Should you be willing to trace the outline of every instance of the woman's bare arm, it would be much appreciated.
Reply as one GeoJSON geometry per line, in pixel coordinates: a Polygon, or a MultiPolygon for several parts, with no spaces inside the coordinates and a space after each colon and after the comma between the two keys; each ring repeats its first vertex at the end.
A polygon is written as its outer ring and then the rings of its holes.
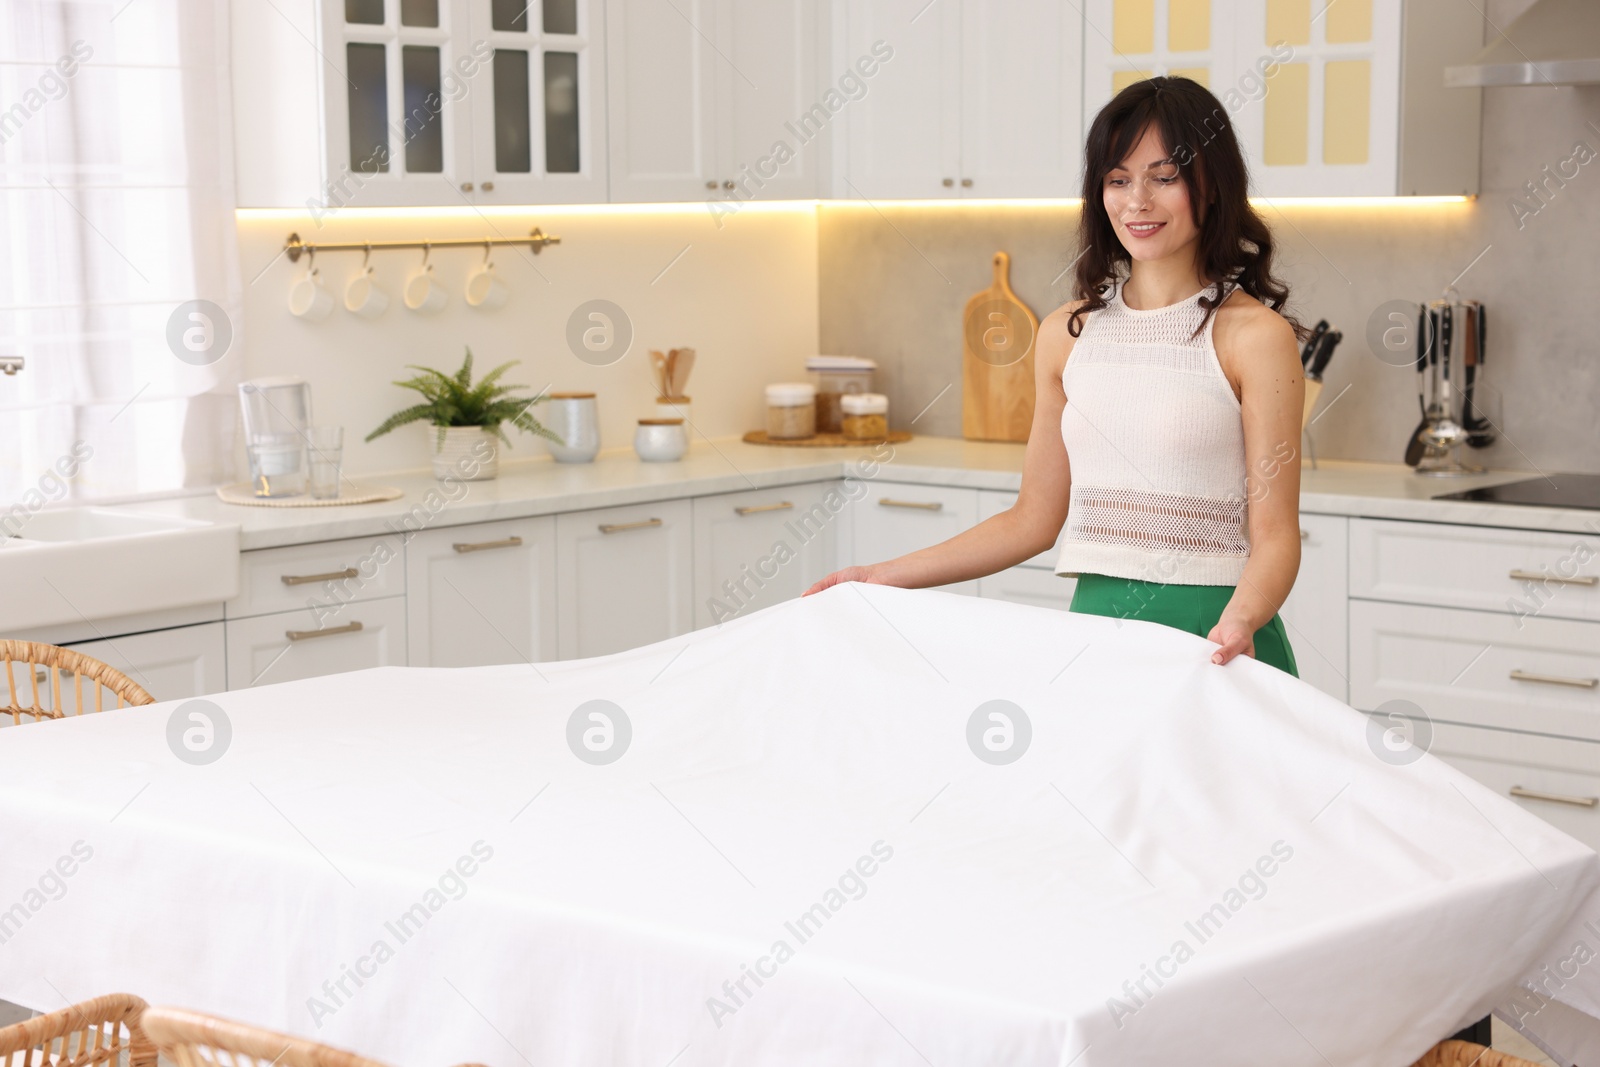
{"type": "Polygon", "coordinates": [[[1276,614],[1293,586],[1300,564],[1299,512],[1301,427],[1305,382],[1293,330],[1282,316],[1237,294],[1237,314],[1224,315],[1220,308],[1213,338],[1219,352],[1227,352],[1240,389],[1247,470],[1246,485],[1251,553],[1232,597],[1208,638],[1222,646],[1212,656],[1213,662],[1226,663],[1241,652],[1254,656],[1253,634],[1276,614]]]}
{"type": "Polygon", "coordinates": [[[807,591],[807,596],[841,582],[857,581],[911,588],[931,587],[978,578],[1006,569],[1052,547],[1066,519],[1071,474],[1061,436],[1061,419],[1066,400],[1060,376],[1075,340],[1066,329],[1072,304],[1050,314],[1040,326],[1035,346],[1036,403],[1024,458],[1023,478],[1018,499],[1013,507],[942,543],[888,561],[846,568],[819,581],[807,591]]]}

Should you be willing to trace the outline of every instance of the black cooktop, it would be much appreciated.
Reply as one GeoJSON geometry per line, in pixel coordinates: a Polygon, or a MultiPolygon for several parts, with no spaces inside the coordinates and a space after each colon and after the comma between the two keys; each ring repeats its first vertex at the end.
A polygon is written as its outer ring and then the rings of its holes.
{"type": "Polygon", "coordinates": [[[1541,477],[1475,489],[1434,495],[1433,499],[1474,501],[1529,506],[1600,510],[1600,475],[1557,472],[1541,477]]]}

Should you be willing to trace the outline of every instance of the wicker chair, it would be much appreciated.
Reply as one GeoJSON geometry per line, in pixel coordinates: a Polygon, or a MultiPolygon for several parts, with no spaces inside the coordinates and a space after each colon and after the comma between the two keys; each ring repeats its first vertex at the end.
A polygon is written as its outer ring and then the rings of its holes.
{"type": "Polygon", "coordinates": [[[47,1064],[62,1067],[123,1067],[122,1055],[126,1054],[126,1067],[157,1067],[157,1054],[141,1028],[139,1019],[147,1004],[138,997],[113,993],[0,1029],[0,1067],[42,1067],[47,1064]]]}
{"type": "Polygon", "coordinates": [[[1473,1043],[1448,1039],[1436,1046],[1423,1056],[1413,1067],[1537,1067],[1529,1061],[1473,1043]]]}
{"type": "MultiPolygon", "coordinates": [[[[307,1040],[192,1011],[158,1007],[147,1009],[141,1019],[145,1031],[160,1051],[178,1067],[292,1067],[381,1067],[385,1065],[356,1054],[307,1040]]],[[[465,1064],[460,1067],[476,1067],[480,1065],[465,1064]]]]}
{"type": "Polygon", "coordinates": [[[0,705],[0,715],[11,714],[14,726],[23,722],[23,716],[31,716],[31,721],[65,717],[70,706],[73,714],[83,714],[85,710],[100,711],[107,705],[102,691],[108,691],[115,699],[114,707],[135,706],[155,703],[155,698],[121,672],[98,660],[66,648],[27,641],[0,640],[0,661],[3,665],[8,704],[0,705]],[[67,703],[63,703],[62,673],[70,674],[72,680],[67,703]],[[89,679],[92,690],[92,708],[85,709],[84,678],[89,679]],[[18,665],[26,675],[20,691],[18,684],[18,665]],[[41,694],[41,681],[48,683],[41,694]]]}

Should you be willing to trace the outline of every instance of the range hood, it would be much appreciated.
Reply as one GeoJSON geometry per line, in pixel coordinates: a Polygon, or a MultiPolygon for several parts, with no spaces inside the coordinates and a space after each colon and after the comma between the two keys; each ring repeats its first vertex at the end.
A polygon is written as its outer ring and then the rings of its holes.
{"type": "Polygon", "coordinates": [[[1446,87],[1582,85],[1600,84],[1600,3],[1595,0],[1536,0],[1530,8],[1496,36],[1496,40],[1466,64],[1445,67],[1444,80],[1446,87]]]}

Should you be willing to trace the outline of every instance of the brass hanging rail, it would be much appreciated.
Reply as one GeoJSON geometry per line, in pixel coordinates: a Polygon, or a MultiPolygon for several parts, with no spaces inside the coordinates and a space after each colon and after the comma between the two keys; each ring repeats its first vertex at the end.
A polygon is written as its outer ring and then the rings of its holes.
{"type": "Polygon", "coordinates": [[[491,246],[514,245],[528,245],[536,255],[547,245],[561,243],[561,237],[545,234],[540,227],[535,227],[528,237],[511,238],[503,237],[449,239],[426,241],[422,240],[365,242],[315,243],[304,242],[297,233],[291,233],[286,242],[285,249],[291,262],[297,262],[302,255],[338,251],[374,251],[404,249],[430,250],[440,248],[464,247],[485,248],[491,246]]]}

